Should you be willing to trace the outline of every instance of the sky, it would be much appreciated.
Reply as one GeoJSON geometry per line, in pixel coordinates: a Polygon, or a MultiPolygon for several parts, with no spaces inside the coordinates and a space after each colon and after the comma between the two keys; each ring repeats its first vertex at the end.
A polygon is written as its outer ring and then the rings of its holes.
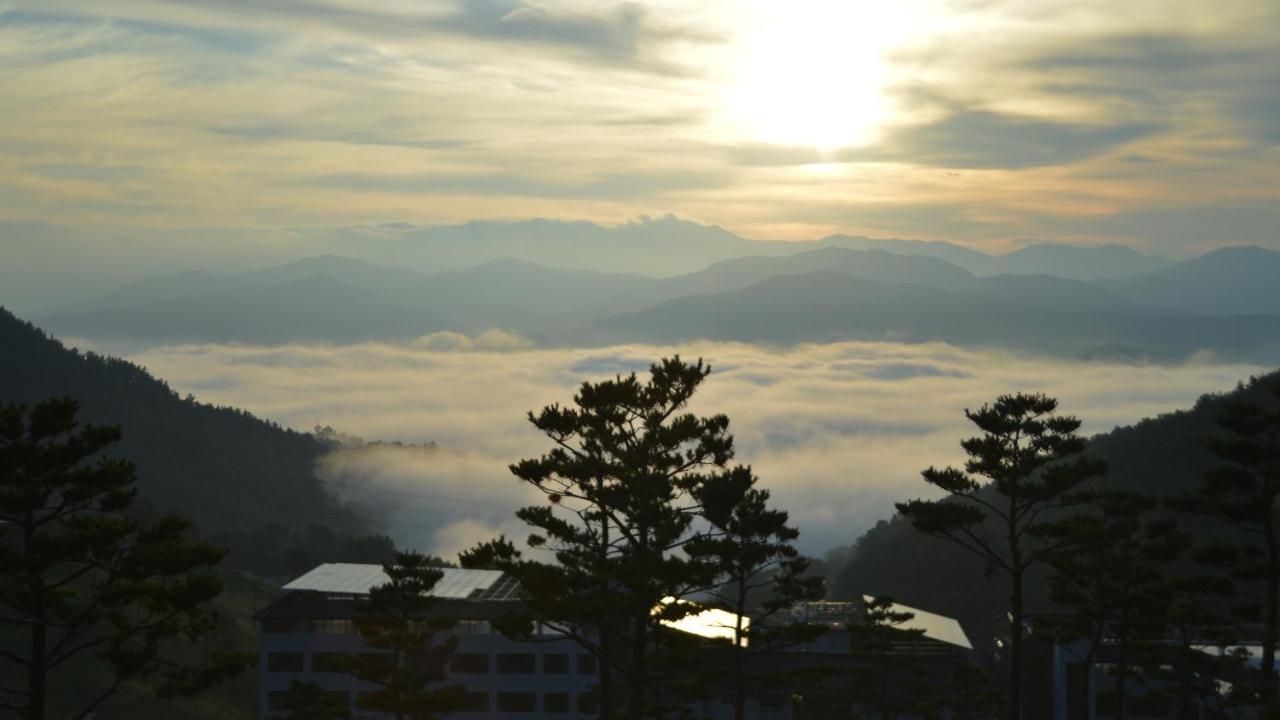
{"type": "Polygon", "coordinates": [[[481,218],[562,218],[619,224],[643,214],[674,214],[759,239],[808,239],[834,232],[950,240],[997,251],[1028,241],[1125,242],[1148,251],[1180,256],[1227,244],[1280,244],[1280,5],[1272,0],[1076,0],[995,0],[608,2],[597,0],[0,0],[0,239],[11,262],[49,233],[86,236],[97,247],[144,237],[144,248],[189,251],[193,266],[211,252],[231,255],[290,236],[295,230],[393,223],[446,224],[481,218]]]}

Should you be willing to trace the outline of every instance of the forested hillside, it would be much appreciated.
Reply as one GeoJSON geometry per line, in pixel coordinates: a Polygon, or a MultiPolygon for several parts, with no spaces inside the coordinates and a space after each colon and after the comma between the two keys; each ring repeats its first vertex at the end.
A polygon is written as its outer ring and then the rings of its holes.
{"type": "MultiPolygon", "coordinates": [[[[853,598],[863,594],[886,594],[913,605],[960,618],[976,641],[989,642],[994,628],[1003,621],[1008,596],[1007,577],[991,572],[975,557],[945,541],[921,534],[900,516],[880,523],[857,541],[855,552],[830,590],[832,597],[853,598]]],[[[1251,403],[1275,402],[1267,389],[1280,382],[1280,370],[1252,380],[1228,394],[1203,395],[1193,408],[1163,415],[1093,437],[1085,453],[1106,462],[1109,472],[1098,485],[1160,497],[1191,490],[1201,483],[1205,472],[1221,463],[1204,445],[1205,438],[1217,430],[1217,419],[1229,397],[1246,396],[1251,403]]],[[[1224,533],[1222,526],[1205,520],[1182,516],[1182,523],[1201,541],[1224,533]]],[[[1044,573],[1033,576],[1029,586],[1028,607],[1033,610],[1049,608],[1044,573]]],[[[902,479],[913,489],[924,495],[928,486],[918,477],[902,479]]]]}
{"type": "Polygon", "coordinates": [[[111,449],[112,456],[131,460],[137,465],[141,498],[157,511],[179,513],[190,517],[201,532],[233,548],[233,563],[271,575],[308,565],[315,553],[382,557],[390,542],[358,538],[371,530],[361,520],[340,507],[315,476],[314,464],[330,447],[312,435],[290,430],[235,408],[217,407],[179,396],[168,385],[130,362],[69,349],[0,307],[0,403],[29,403],[56,396],[69,396],[80,401],[82,421],[122,426],[124,438],[111,449]]]}

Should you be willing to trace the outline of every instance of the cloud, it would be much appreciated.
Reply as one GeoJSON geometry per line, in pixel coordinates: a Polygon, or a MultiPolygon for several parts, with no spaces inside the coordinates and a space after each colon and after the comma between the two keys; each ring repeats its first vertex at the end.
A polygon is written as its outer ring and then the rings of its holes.
{"type": "Polygon", "coordinates": [[[749,144],[732,148],[729,154],[739,163],[758,166],[845,163],[889,162],[955,168],[986,168],[1021,169],[1074,163],[1101,154],[1121,145],[1156,133],[1160,129],[1154,125],[1133,124],[1107,125],[1062,122],[976,110],[957,110],[936,121],[900,127],[889,131],[884,139],[873,145],[836,151],[821,151],[815,148],[749,144]]]}
{"type": "Polygon", "coordinates": [[[1152,134],[1158,129],[1154,125],[1126,124],[1112,126],[1058,122],[970,110],[955,113],[938,122],[900,130],[892,134],[887,142],[891,150],[871,153],[870,157],[962,168],[1027,168],[1040,166],[1070,164],[1105,152],[1115,147],[1152,134]]]}
{"type": "MultiPolygon", "coordinates": [[[[201,258],[260,233],[384,223],[439,224],[485,218],[573,217],[611,225],[642,212],[672,212],[730,226],[748,237],[798,239],[841,233],[970,240],[998,250],[1021,238],[1078,242],[1143,241],[1158,250],[1161,222],[1125,235],[1106,222],[1202,205],[1264,213],[1280,185],[1280,93],[1274,81],[1280,13],[1272,0],[1208,3],[1197,0],[1084,1],[1052,7],[1034,0],[911,1],[898,29],[872,8],[858,33],[902,37],[862,58],[882,69],[884,107],[864,108],[876,140],[864,148],[816,150],[803,136],[779,148],[751,128],[769,117],[729,118],[739,74],[781,72],[803,82],[807,68],[768,60],[818,33],[824,2],[794,10],[796,36],[760,44],[771,33],[737,2],[541,0],[112,0],[17,0],[0,11],[0,96],[16,122],[0,125],[0,221],[54,220],[97,235],[152,236],[154,241],[124,262],[145,262],[149,251],[180,254],[173,234],[217,226],[218,234],[180,247],[201,258]]],[[[777,98],[759,98],[758,111],[808,120],[824,103],[776,109],[777,98]]],[[[1257,242],[1226,222],[1204,243],[1257,242]]],[[[845,90],[841,77],[810,89],[825,99],[845,90]]],[[[850,67],[848,82],[876,73],[850,67]]]]}
{"type": "Polygon", "coordinates": [[[148,349],[131,356],[182,393],[193,392],[203,401],[240,406],[299,430],[325,424],[363,438],[438,445],[434,448],[379,445],[338,451],[326,458],[319,472],[362,513],[388,520],[398,539],[426,550],[447,554],[493,531],[522,539],[527,533],[510,513],[539,497],[509,474],[508,464],[547,451],[550,442],[527,423],[525,413],[555,402],[569,402],[579,383],[643,369],[657,358],[677,351],[685,358],[705,357],[715,369],[692,406],[696,412],[729,414],[740,460],[749,463],[802,530],[802,547],[812,554],[853,540],[874,522],[891,514],[892,502],[926,493],[918,472],[924,467],[961,461],[958,441],[973,432],[961,413],[1008,391],[1044,391],[1061,399],[1063,411],[1080,416],[1090,434],[1189,405],[1202,393],[1225,390],[1262,368],[1215,363],[1207,356],[1181,366],[1135,366],[1061,361],[1012,353],[967,350],[941,344],[843,343],[776,348],[730,343],[693,343],[676,348],[635,345],[590,349],[533,349],[437,336],[416,346],[373,343],[338,347],[189,345],[148,349]]]}

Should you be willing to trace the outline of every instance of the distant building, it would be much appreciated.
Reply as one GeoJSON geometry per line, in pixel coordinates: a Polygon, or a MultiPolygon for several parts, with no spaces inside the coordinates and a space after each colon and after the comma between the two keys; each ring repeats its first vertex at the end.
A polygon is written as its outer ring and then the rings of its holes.
{"type": "MultiPolygon", "coordinates": [[[[1061,613],[1031,612],[1024,647],[1024,712],[1030,717],[1052,720],[1108,720],[1116,715],[1115,679],[1111,671],[1118,656],[1114,638],[1104,637],[1089,661],[1089,642],[1084,640],[1063,642],[1035,629],[1037,624],[1061,619],[1061,613]]],[[[1183,720],[1232,720],[1249,716],[1243,709],[1227,706],[1214,697],[1201,698],[1191,707],[1179,708],[1176,701],[1153,691],[1170,689],[1133,677],[1128,684],[1128,717],[1138,720],[1151,720],[1173,717],[1183,720]]],[[[1260,668],[1260,644],[1255,641],[1246,641],[1233,647],[1221,647],[1210,642],[1194,645],[1194,649],[1210,655],[1220,655],[1239,650],[1250,657],[1243,665],[1260,668]]],[[[1225,695],[1238,680],[1238,670],[1222,669],[1219,676],[1204,678],[1225,695]]],[[[1002,648],[1007,642],[1001,635],[997,643],[1002,648]]],[[[997,663],[1006,661],[997,650],[997,663]]],[[[1168,639],[1165,643],[1171,647],[1174,640],[1168,639]]]]}
{"type": "MultiPolygon", "coordinates": [[[[447,568],[432,593],[440,599],[437,610],[457,618],[458,645],[449,669],[451,681],[465,686],[467,693],[466,710],[458,715],[474,718],[580,717],[577,701],[596,679],[596,659],[571,640],[549,636],[536,643],[516,642],[493,631],[489,622],[519,607],[515,599],[517,584],[501,572],[447,568]]],[[[380,566],[338,563],[321,565],[284,586],[287,594],[260,612],[259,716],[267,719],[278,709],[281,695],[295,678],[313,682],[345,699],[353,709],[360,693],[370,689],[348,675],[328,671],[333,656],[368,651],[354,627],[355,610],[371,588],[388,581],[380,566]]]]}
{"type": "MultiPolygon", "coordinates": [[[[569,638],[545,631],[535,643],[510,639],[495,631],[490,622],[520,608],[517,582],[500,572],[448,568],[433,589],[437,611],[456,618],[459,643],[449,668],[450,681],[462,685],[467,691],[466,707],[454,715],[465,720],[530,720],[534,718],[586,718],[592,715],[579,704],[597,680],[596,658],[569,638]]],[[[334,563],[322,565],[284,585],[285,595],[260,611],[259,716],[265,720],[279,710],[281,697],[294,679],[314,682],[355,708],[360,694],[371,689],[348,675],[329,670],[336,655],[368,652],[354,625],[357,609],[371,588],[387,581],[379,565],[334,563]]],[[[750,668],[789,671],[849,662],[851,638],[845,624],[861,610],[861,603],[820,602],[797,605],[790,621],[819,622],[832,628],[819,639],[781,651],[752,655],[750,668]]],[[[925,631],[908,651],[925,655],[941,668],[953,658],[972,656],[972,646],[956,620],[901,606],[916,616],[904,626],[925,631]]],[[[748,720],[790,720],[797,716],[792,690],[784,687],[754,688],[747,713],[748,720]]],[[[673,624],[672,628],[696,637],[723,638],[734,616],[718,611],[705,611],[673,624]]],[[[733,715],[726,687],[714,682],[704,698],[690,708],[699,717],[726,720],[733,715]]],[[[728,648],[722,643],[708,643],[698,662],[714,676],[724,677],[728,648]]]]}

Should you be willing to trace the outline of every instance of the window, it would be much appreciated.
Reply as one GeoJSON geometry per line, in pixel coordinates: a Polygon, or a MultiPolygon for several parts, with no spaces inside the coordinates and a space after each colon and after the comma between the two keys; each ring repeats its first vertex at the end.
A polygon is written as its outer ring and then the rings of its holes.
{"type": "Polygon", "coordinates": [[[547,654],[543,656],[543,672],[549,674],[565,674],[569,672],[569,656],[566,654],[547,654]]]}
{"type": "Polygon", "coordinates": [[[264,634],[301,634],[310,633],[312,629],[311,623],[305,620],[289,619],[264,619],[261,623],[261,629],[264,634]]]}
{"type": "Polygon", "coordinates": [[[292,652],[288,653],[269,653],[267,657],[267,668],[268,672],[278,673],[293,672],[304,672],[304,654],[300,652],[292,652]]]}
{"type": "Polygon", "coordinates": [[[457,709],[458,712],[490,712],[490,701],[489,694],[485,692],[465,692],[457,709]]]}
{"type": "Polygon", "coordinates": [[[531,674],[536,673],[536,655],[529,653],[502,653],[497,655],[497,672],[505,674],[531,674]]]}
{"type": "Polygon", "coordinates": [[[578,672],[581,674],[594,674],[597,672],[596,667],[596,659],[593,655],[583,654],[578,655],[578,672]]]}
{"type": "Polygon", "coordinates": [[[321,619],[314,621],[314,632],[321,634],[355,634],[356,630],[353,620],[347,619],[321,619]]]}
{"type": "Polygon", "coordinates": [[[553,693],[545,693],[543,697],[543,711],[550,713],[567,713],[570,709],[570,698],[569,693],[559,692],[553,693]]]}
{"type": "Polygon", "coordinates": [[[451,674],[485,674],[489,672],[489,656],[484,654],[476,654],[458,653],[453,655],[450,661],[449,670],[451,674]]]}
{"type": "Polygon", "coordinates": [[[342,672],[344,669],[337,667],[341,661],[340,659],[347,656],[342,653],[321,652],[317,653],[313,653],[311,659],[311,672],[342,672]]]}
{"type": "MultiPolygon", "coordinates": [[[[285,705],[285,701],[288,695],[288,691],[273,691],[268,693],[268,710],[274,712],[284,711],[288,709],[285,705]]],[[[350,701],[350,694],[345,691],[326,691],[324,694],[326,704],[330,704],[334,707],[349,707],[350,701]]]]}
{"type": "Polygon", "coordinates": [[[536,694],[532,692],[498,692],[497,697],[497,711],[502,712],[537,712],[536,694]]]}
{"type": "Polygon", "coordinates": [[[451,632],[457,634],[491,634],[492,630],[489,621],[483,620],[459,620],[451,632]]]}

